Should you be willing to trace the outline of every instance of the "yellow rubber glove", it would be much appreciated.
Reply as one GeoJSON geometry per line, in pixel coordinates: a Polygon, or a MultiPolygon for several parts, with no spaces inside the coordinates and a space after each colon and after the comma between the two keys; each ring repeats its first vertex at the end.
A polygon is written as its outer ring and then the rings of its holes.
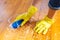
{"type": "Polygon", "coordinates": [[[39,33],[43,32],[41,33],[46,34],[48,30],[54,22],[53,20],[47,17],[44,18],[44,19],[36,23],[35,29],[34,27],[35,32],[39,33]]]}
{"type": "Polygon", "coordinates": [[[30,6],[30,7],[27,12],[21,15],[18,15],[14,21],[15,23],[15,21],[23,19],[24,20],[21,24],[20,26],[23,26],[33,15],[37,12],[37,8],[33,6],[30,6]]]}

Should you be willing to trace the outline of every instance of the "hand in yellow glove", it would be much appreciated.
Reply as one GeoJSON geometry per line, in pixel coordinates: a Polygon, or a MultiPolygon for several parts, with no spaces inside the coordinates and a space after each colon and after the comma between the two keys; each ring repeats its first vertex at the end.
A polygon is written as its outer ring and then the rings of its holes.
{"type": "Polygon", "coordinates": [[[15,21],[18,20],[24,19],[22,20],[24,20],[21,25],[22,26],[32,17],[35,13],[36,11],[37,13],[37,8],[33,6],[31,6],[26,13],[23,14],[16,17],[15,21]]]}
{"type": "Polygon", "coordinates": [[[46,34],[48,30],[54,22],[53,20],[47,17],[44,18],[44,19],[36,23],[35,29],[34,27],[35,32],[39,33],[43,32],[41,33],[46,34]]]}
{"type": "Polygon", "coordinates": [[[37,8],[33,6],[30,6],[30,7],[27,12],[21,15],[18,15],[12,24],[13,29],[14,28],[17,28],[18,26],[22,26],[32,17],[35,13],[36,11],[37,13],[37,8]]]}

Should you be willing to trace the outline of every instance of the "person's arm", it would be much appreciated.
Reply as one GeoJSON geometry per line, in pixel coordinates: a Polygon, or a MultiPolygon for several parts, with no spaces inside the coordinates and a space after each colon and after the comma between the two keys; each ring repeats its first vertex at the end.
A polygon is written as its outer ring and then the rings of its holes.
{"type": "Polygon", "coordinates": [[[34,0],[32,4],[33,5],[35,6],[40,5],[41,1],[42,0],[34,0]]]}
{"type": "Polygon", "coordinates": [[[48,14],[47,17],[49,17],[51,20],[55,14],[56,10],[49,8],[48,14]]]}
{"type": "Polygon", "coordinates": [[[53,18],[54,14],[55,14],[56,10],[60,9],[60,0],[50,0],[48,4],[49,8],[48,15],[46,15],[50,18],[53,18]]]}

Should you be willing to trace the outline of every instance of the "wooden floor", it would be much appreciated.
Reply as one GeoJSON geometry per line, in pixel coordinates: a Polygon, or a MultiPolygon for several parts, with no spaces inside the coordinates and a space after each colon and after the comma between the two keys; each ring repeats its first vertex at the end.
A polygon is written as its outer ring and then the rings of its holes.
{"type": "MultiPolygon", "coordinates": [[[[15,0],[0,0],[0,40],[60,40],[60,10],[57,10],[57,11],[54,17],[55,21],[56,21],[49,30],[47,34],[45,35],[41,34],[43,33],[39,34],[35,33],[33,29],[34,25],[35,27],[35,22],[29,23],[28,21],[23,27],[17,28],[19,29],[14,29],[10,28],[9,24],[10,24],[8,21],[9,18],[13,17],[13,19],[15,15],[22,13],[26,11],[27,11],[27,9],[31,4],[33,1],[31,0],[17,0],[19,1],[15,0]]],[[[47,14],[48,7],[47,5],[48,1],[44,0],[43,0],[41,4],[41,7],[39,13],[40,11],[40,17],[41,17],[47,14]],[[45,12],[46,14],[44,14],[45,12]],[[44,11],[43,12],[43,10],[44,10],[44,11]]]]}

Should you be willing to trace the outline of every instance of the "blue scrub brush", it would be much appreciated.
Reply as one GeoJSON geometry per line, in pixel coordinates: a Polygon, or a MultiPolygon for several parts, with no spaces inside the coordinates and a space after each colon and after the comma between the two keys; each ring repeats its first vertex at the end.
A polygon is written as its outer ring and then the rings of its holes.
{"type": "Polygon", "coordinates": [[[19,27],[23,21],[24,20],[18,20],[14,22],[10,25],[12,29],[13,27],[15,29],[19,27]]]}

